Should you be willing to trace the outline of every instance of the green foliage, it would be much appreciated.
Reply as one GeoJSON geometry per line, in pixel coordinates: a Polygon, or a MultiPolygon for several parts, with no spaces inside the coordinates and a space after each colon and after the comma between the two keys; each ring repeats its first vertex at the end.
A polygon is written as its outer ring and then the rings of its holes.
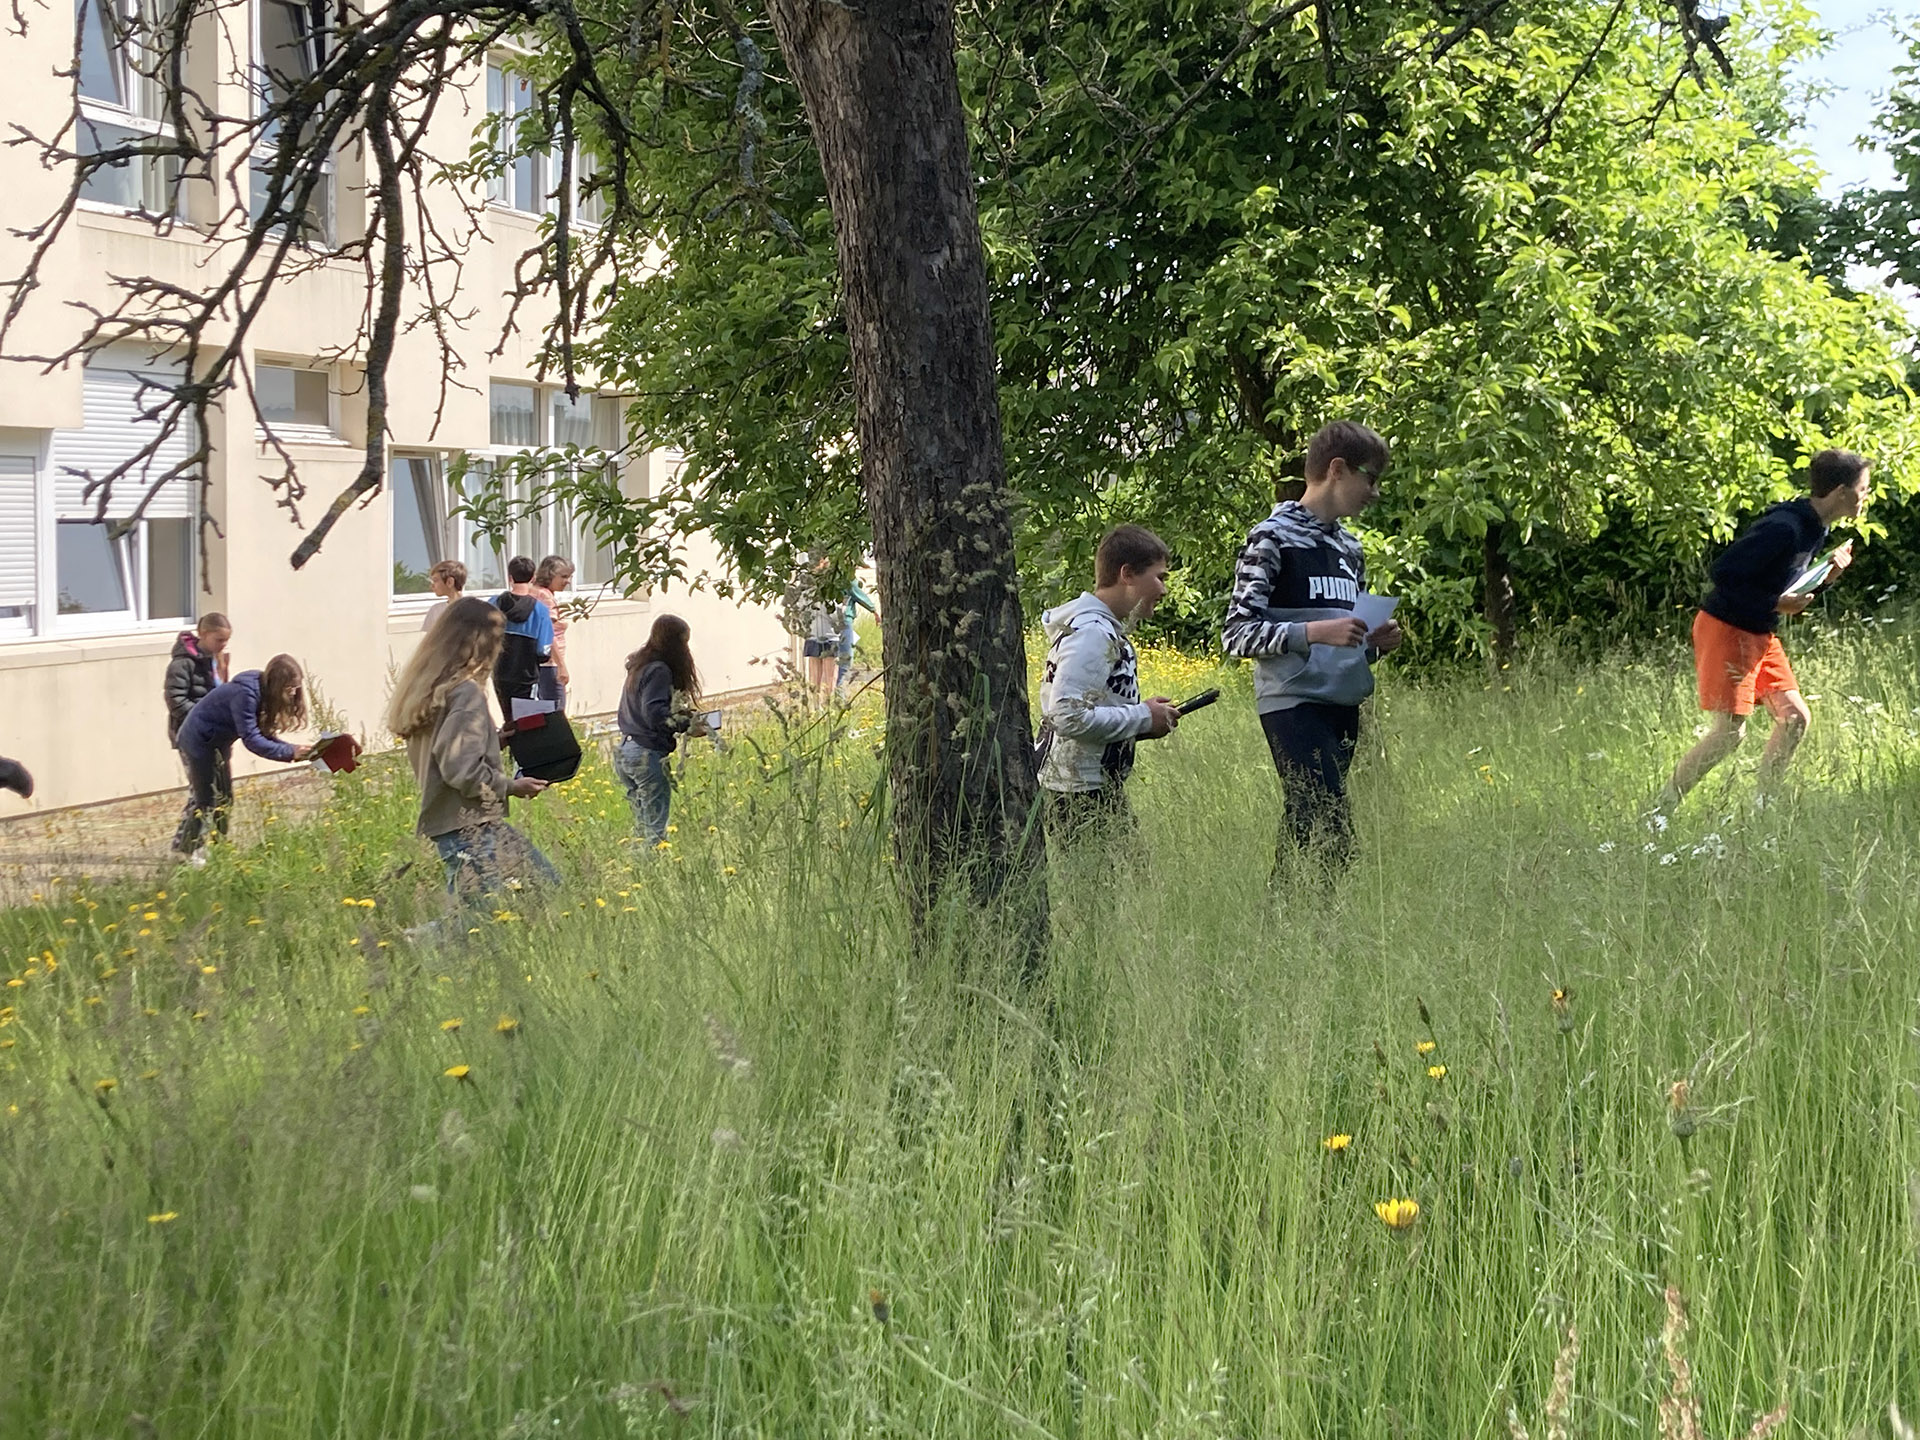
{"type": "MultiPolygon", "coordinates": [[[[969,5],[959,15],[959,78],[972,123],[1001,364],[1001,404],[1030,606],[1082,584],[1099,531],[1123,517],[1157,527],[1186,572],[1167,619],[1195,639],[1218,624],[1237,546],[1325,418],[1363,417],[1395,441],[1396,463],[1366,536],[1380,582],[1406,596],[1417,643],[1430,655],[1478,645],[1482,534],[1500,525],[1528,613],[1565,623],[1605,591],[1684,590],[1744,515],[1789,492],[1791,472],[1814,450],[1837,442],[1872,454],[1883,490],[1914,484],[1901,317],[1888,303],[1837,289],[1809,171],[1782,146],[1792,120],[1786,66],[1816,40],[1807,11],[1787,2],[1745,12],[1730,35],[1737,80],[1703,85],[1684,73],[1667,12],[1648,1],[1565,4],[1510,2],[1476,30],[1401,0],[1368,0],[1342,10],[1254,11],[1225,0],[1064,0],[1044,6],[969,5]]],[[[802,549],[849,555],[865,545],[854,423],[829,216],[817,167],[763,14],[751,9],[685,16],[668,85],[650,55],[635,61],[633,85],[658,87],[658,130],[636,149],[630,178],[658,223],[632,249],[590,363],[633,395],[637,442],[685,456],[677,478],[632,512],[655,526],[635,564],[678,574],[677,538],[709,530],[758,593],[778,593],[802,549]],[[767,68],[744,113],[737,83],[742,36],[767,68]],[[750,152],[756,205],[727,201],[750,152]]]]}
{"type": "Polygon", "coordinates": [[[1915,1409],[1914,1025],[1920,686],[1911,624],[1853,636],[1797,625],[1790,641],[1817,714],[1783,803],[1756,814],[1738,761],[1708,782],[1653,850],[1633,819],[1695,722],[1685,658],[1666,648],[1581,669],[1550,656],[1517,665],[1502,690],[1409,682],[1389,665],[1355,781],[1363,853],[1343,883],[1300,877],[1266,903],[1275,786],[1242,669],[1147,654],[1145,684],[1181,695],[1216,681],[1228,699],[1143,751],[1132,789],[1142,834],[1117,874],[1085,856],[1056,869],[1054,972],[1029,996],[1006,983],[999,940],[955,914],[917,941],[890,879],[868,708],[844,731],[762,726],[725,756],[694,752],[664,856],[635,853],[623,802],[597,755],[581,778],[515,810],[567,877],[562,895],[481,916],[465,944],[417,947],[404,931],[437,907],[438,861],[412,834],[412,783],[391,756],[334,780],[324,813],[150,887],[62,887],[0,917],[7,987],[0,1017],[0,1202],[13,1225],[0,1285],[0,1434],[265,1437],[1003,1436],[1485,1435],[1509,1401],[1537,1416],[1568,1321],[1583,1343],[1569,1433],[1604,1440],[1656,1435],[1663,1284],[1686,1295],[1704,1435],[1737,1435],[1783,1400],[1798,1434],[1874,1434],[1890,1399],[1915,1409]],[[1414,1227],[1390,1234],[1372,1206],[1406,1196],[1422,1207],[1414,1227]],[[1690,1080],[1683,1127],[1667,1087],[1690,1080]]]}

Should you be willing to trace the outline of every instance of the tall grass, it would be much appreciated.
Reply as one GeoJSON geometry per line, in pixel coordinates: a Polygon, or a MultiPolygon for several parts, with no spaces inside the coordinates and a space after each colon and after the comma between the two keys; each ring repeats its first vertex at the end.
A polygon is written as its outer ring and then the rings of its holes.
{"type": "Polygon", "coordinates": [[[1660,1434],[1666,1286],[1686,1297],[1691,1373],[1709,1435],[1738,1434],[1784,1400],[1790,1434],[1871,1434],[1890,1400],[1920,1405],[1920,1137],[1916,1136],[1920,697],[1914,633],[1895,627],[1801,643],[1817,721],[1783,803],[1756,813],[1747,754],[1651,842],[1634,820],[1696,724],[1680,655],[1580,667],[1546,656],[1492,685],[1386,683],[1355,776],[1362,856],[1344,879],[1286,870],[1270,891],[1276,794],[1243,675],[1167,654],[1149,657],[1149,686],[1179,693],[1217,679],[1230,698],[1143,752],[1133,791],[1141,829],[1124,854],[1055,864],[1053,967],[1033,993],[1012,983],[991,927],[952,915],[916,943],[893,896],[869,709],[839,732],[778,726],[690,763],[667,853],[639,853],[606,767],[522,810],[570,880],[563,897],[482,916],[464,941],[418,946],[400,932],[438,906],[438,864],[410,837],[411,787],[383,766],[342,779],[324,816],[153,891],[60,894],[0,918],[12,986],[0,1060],[0,1189],[11,1237],[0,1274],[0,1434],[211,1436],[1480,1436],[1544,1410],[1570,1322],[1581,1337],[1568,1423],[1579,1436],[1660,1434]],[[1375,1202],[1417,1200],[1416,1222],[1389,1230],[1375,1202]]]}

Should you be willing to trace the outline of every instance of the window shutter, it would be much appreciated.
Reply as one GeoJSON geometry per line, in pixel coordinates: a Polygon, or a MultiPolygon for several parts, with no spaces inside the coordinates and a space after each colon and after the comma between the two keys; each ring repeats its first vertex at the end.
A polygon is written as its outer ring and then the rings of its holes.
{"type": "MultiPolygon", "coordinates": [[[[167,368],[125,369],[94,363],[87,365],[83,379],[84,429],[54,431],[52,471],[58,519],[93,519],[98,507],[99,494],[85,495],[89,480],[103,477],[137,453],[158,432],[158,422],[140,412],[156,410],[166,398],[167,388],[178,382],[179,370],[167,368]]],[[[107,511],[110,518],[131,514],[151,483],[188,458],[197,446],[196,430],[187,414],[154,455],[115,482],[107,511]]],[[[185,476],[168,483],[144,512],[149,518],[194,518],[197,513],[194,476],[185,476]]]]}
{"type": "Polygon", "coordinates": [[[0,454],[0,607],[32,606],[36,599],[36,546],[37,532],[35,498],[36,466],[32,457],[0,454]]]}

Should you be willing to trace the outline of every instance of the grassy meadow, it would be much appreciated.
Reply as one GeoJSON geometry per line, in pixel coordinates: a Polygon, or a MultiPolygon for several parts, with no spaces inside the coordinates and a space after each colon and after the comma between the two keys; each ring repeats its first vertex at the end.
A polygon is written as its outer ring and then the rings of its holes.
{"type": "Polygon", "coordinates": [[[1920,1403],[1920,632],[1892,624],[1792,636],[1816,724],[1780,803],[1751,805],[1758,736],[1651,841],[1635,820],[1697,724],[1681,650],[1592,664],[1539,656],[1491,685],[1385,676],[1356,778],[1361,858],[1341,880],[1291,872],[1269,893],[1277,792],[1241,671],[1165,653],[1147,656],[1147,684],[1180,696],[1217,680],[1229,698],[1140,755],[1131,853],[1054,866],[1052,969],[1025,993],[992,926],[953,914],[916,942],[891,891],[871,698],[837,726],[774,723],[690,758],[666,853],[638,851],[608,767],[515,811],[568,877],[563,895],[493,912],[461,943],[417,945],[401,933],[439,908],[439,863],[412,836],[412,784],[390,763],[339,779],[323,817],[151,889],[55,890],[1,917],[0,1194],[11,1235],[0,1264],[0,1435],[180,1437],[1429,1437],[1531,1435],[1737,1437],[1784,1403],[1780,1435],[1886,1436],[1889,1402],[1920,1403]],[[1670,1285],[1688,1312],[1682,1338],[1662,1297],[1670,1285]]]}

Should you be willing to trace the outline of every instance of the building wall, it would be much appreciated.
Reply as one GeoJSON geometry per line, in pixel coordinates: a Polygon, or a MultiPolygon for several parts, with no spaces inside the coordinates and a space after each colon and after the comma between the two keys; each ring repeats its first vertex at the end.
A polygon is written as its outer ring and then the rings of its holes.
{"type": "MultiPolygon", "coordinates": [[[[333,365],[337,418],[333,440],[287,445],[303,495],[292,511],[270,485],[282,469],[241,393],[214,418],[207,504],[222,533],[206,544],[207,589],[197,595],[196,611],[223,610],[234,622],[235,669],[256,668],[281,650],[303,659],[315,689],[376,745],[390,676],[418,642],[426,609],[424,597],[394,597],[393,499],[385,489],[346,513],[316,557],[296,572],[288,558],[308,525],[359,470],[367,434],[358,372],[350,361],[333,365]]],[[[0,752],[27,763],[40,785],[32,806],[0,793],[0,816],[162,790],[182,783],[178,761],[167,742],[160,683],[179,624],[170,617],[83,635],[41,613],[37,633],[0,630],[0,752]]],[[[185,224],[162,236],[146,218],[90,207],[79,212],[43,265],[42,281],[0,359],[0,450],[36,452],[47,487],[52,431],[82,425],[82,370],[21,359],[55,354],[77,337],[75,302],[110,308],[113,274],[151,274],[198,286],[211,274],[208,233],[185,224]]],[[[535,217],[482,208],[461,278],[463,303],[478,311],[458,334],[452,367],[424,332],[404,336],[391,369],[390,445],[449,457],[489,443],[488,381],[533,381],[537,311],[522,311],[520,332],[492,359],[506,315],[506,277],[538,229],[535,217]]],[[[581,716],[615,708],[626,654],[642,642],[654,617],[668,608],[688,618],[708,691],[717,694],[763,686],[791,647],[774,611],[701,593],[607,598],[569,630],[570,710],[581,716]]],[[[313,363],[351,345],[367,297],[358,266],[332,261],[310,267],[273,296],[251,335],[248,359],[313,363]]],[[[58,130],[71,104],[71,84],[54,73],[72,65],[72,8],[37,11],[27,35],[9,38],[10,93],[21,119],[44,136],[58,130]]],[[[25,146],[0,147],[0,179],[16,227],[54,211],[68,182],[25,146]]],[[[483,76],[441,104],[434,142],[441,155],[464,156],[485,113],[483,76]]],[[[632,494],[665,480],[673,456],[634,457],[621,477],[632,494]]],[[[361,224],[351,162],[342,158],[336,203],[342,235],[361,224]]],[[[247,103],[229,62],[203,82],[233,114],[247,103]]],[[[12,234],[0,232],[0,273],[20,274],[30,247],[12,234]]],[[[473,226],[453,195],[433,199],[442,226],[473,226]]],[[[219,209],[211,193],[192,200],[189,216],[207,226],[219,209]]],[[[719,570],[718,555],[696,543],[691,570],[719,570]]],[[[238,753],[237,773],[272,769],[238,753]]],[[[42,526],[52,535],[51,506],[42,501],[42,526]]]]}

